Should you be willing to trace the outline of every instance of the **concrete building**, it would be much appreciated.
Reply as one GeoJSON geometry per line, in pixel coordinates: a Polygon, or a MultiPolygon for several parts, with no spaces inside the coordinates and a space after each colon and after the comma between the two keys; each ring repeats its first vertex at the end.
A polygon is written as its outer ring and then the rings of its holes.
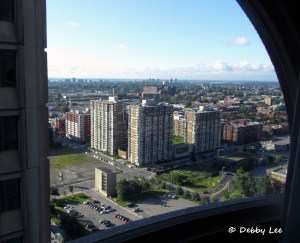
{"type": "Polygon", "coordinates": [[[65,120],[66,126],[66,137],[76,141],[90,143],[90,137],[91,123],[90,119],[91,115],[88,111],[76,110],[71,109],[71,111],[66,113],[66,122],[65,120]]]}
{"type": "Polygon", "coordinates": [[[166,161],[172,159],[172,149],[173,127],[173,109],[172,105],[162,104],[155,105],[154,100],[143,100],[142,105],[137,105],[131,106],[129,114],[128,150],[128,161],[137,165],[145,165],[161,161],[166,161]]]}
{"type": "Polygon", "coordinates": [[[48,99],[47,90],[47,57],[45,52],[46,44],[46,0],[29,0],[23,1],[1,0],[0,5],[0,242],[50,242],[49,193],[49,163],[47,159],[48,151],[48,111],[46,104],[48,99]]]}
{"type": "Polygon", "coordinates": [[[185,142],[189,144],[194,144],[195,148],[195,153],[199,153],[211,150],[215,150],[220,146],[221,124],[221,111],[199,111],[187,110],[185,113],[186,127],[186,131],[185,142]]]}
{"type": "Polygon", "coordinates": [[[261,124],[257,122],[251,122],[243,120],[238,120],[240,121],[233,121],[229,123],[223,124],[222,125],[222,141],[228,143],[232,143],[238,145],[240,145],[258,141],[261,139],[262,133],[262,124],[261,124]]]}
{"type": "Polygon", "coordinates": [[[128,124],[127,103],[124,101],[118,101],[116,97],[109,97],[109,101],[90,101],[91,115],[91,147],[97,150],[108,153],[112,155],[116,155],[118,153],[118,149],[127,150],[128,142],[128,124]]]}
{"type": "Polygon", "coordinates": [[[185,133],[186,129],[185,130],[186,122],[184,116],[185,115],[174,115],[173,118],[173,135],[175,136],[179,136],[184,138],[185,137],[185,133]]]}
{"type": "Polygon", "coordinates": [[[268,97],[265,97],[265,104],[269,106],[273,105],[272,104],[272,98],[270,96],[266,96],[268,97]]]}
{"type": "Polygon", "coordinates": [[[106,196],[107,197],[116,195],[116,173],[113,171],[109,169],[104,167],[99,167],[101,168],[95,168],[95,190],[100,193],[106,196]]]}

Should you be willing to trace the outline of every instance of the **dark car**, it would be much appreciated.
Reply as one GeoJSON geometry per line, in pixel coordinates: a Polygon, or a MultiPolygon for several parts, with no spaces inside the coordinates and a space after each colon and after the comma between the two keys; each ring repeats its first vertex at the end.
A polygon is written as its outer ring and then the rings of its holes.
{"type": "Polygon", "coordinates": [[[138,206],[134,203],[128,203],[127,206],[129,207],[133,207],[138,206]]]}

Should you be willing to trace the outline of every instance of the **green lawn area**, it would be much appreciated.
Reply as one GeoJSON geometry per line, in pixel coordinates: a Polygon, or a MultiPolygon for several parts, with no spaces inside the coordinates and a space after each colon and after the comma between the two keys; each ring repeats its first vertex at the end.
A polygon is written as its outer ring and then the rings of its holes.
{"type": "Polygon", "coordinates": [[[67,149],[63,148],[65,149],[60,149],[52,150],[50,154],[55,154],[51,156],[49,156],[51,166],[56,169],[61,169],[74,166],[83,166],[88,163],[99,163],[100,161],[80,152],[75,152],[74,154],[74,150],[67,149]],[[55,155],[59,150],[60,154],[55,155]],[[63,155],[62,152],[66,152],[63,155]]]}
{"type": "Polygon", "coordinates": [[[173,136],[173,142],[172,140],[173,145],[178,144],[184,143],[184,138],[179,136],[173,136]]]}
{"type": "Polygon", "coordinates": [[[221,176],[216,176],[209,172],[205,171],[201,171],[198,167],[194,166],[194,167],[180,169],[171,171],[172,172],[162,173],[159,177],[160,179],[179,185],[174,178],[178,178],[178,175],[180,175],[182,180],[182,184],[179,186],[183,186],[194,190],[200,192],[213,189],[214,188],[219,184],[221,180],[221,176]]]}
{"type": "Polygon", "coordinates": [[[64,204],[66,205],[70,204],[74,205],[81,204],[85,201],[87,200],[91,200],[93,199],[83,193],[75,193],[77,194],[70,195],[63,197],[58,198],[52,201],[59,201],[64,204]]]}

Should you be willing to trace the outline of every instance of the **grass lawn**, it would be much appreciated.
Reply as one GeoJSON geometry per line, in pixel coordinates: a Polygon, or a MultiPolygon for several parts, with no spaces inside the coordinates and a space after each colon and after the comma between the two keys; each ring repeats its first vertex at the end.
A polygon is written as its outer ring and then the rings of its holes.
{"type": "Polygon", "coordinates": [[[75,193],[77,194],[70,195],[63,197],[58,198],[52,201],[59,201],[65,205],[71,204],[72,205],[82,204],[82,203],[87,200],[91,200],[93,199],[83,193],[75,193]]]}
{"type": "Polygon", "coordinates": [[[93,164],[94,163],[100,163],[100,161],[80,152],[75,152],[74,154],[74,150],[72,150],[64,148],[65,149],[59,149],[59,152],[65,152],[65,154],[59,154],[55,155],[56,153],[54,152],[58,152],[57,149],[53,151],[53,149],[50,154],[55,154],[51,156],[49,156],[51,166],[56,169],[61,169],[74,166],[85,166],[85,164],[89,163],[93,164]]]}
{"type": "Polygon", "coordinates": [[[176,177],[176,174],[183,175],[185,179],[183,183],[184,184],[180,185],[194,190],[200,192],[213,189],[214,188],[219,184],[221,180],[221,176],[215,176],[211,173],[206,171],[201,171],[198,167],[194,166],[194,167],[180,169],[171,171],[172,172],[162,173],[159,177],[160,179],[173,183],[172,178],[176,177]]]}
{"type": "Polygon", "coordinates": [[[173,136],[173,140],[172,141],[173,145],[177,144],[181,144],[184,143],[184,138],[179,136],[173,136]]]}

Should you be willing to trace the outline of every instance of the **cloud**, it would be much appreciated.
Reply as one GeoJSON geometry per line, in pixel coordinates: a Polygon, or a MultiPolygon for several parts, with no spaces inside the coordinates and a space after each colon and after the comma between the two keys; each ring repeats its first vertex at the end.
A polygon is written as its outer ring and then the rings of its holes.
{"type": "Polygon", "coordinates": [[[78,23],[71,21],[67,23],[67,26],[72,27],[78,27],[78,23]]]}
{"type": "Polygon", "coordinates": [[[232,42],[233,45],[238,46],[245,46],[250,45],[251,42],[250,41],[247,37],[242,36],[237,38],[232,42]]]}
{"type": "Polygon", "coordinates": [[[122,49],[127,49],[128,47],[126,45],[122,44],[118,44],[117,47],[117,48],[122,49]]]}
{"type": "Polygon", "coordinates": [[[220,72],[228,71],[232,71],[232,69],[227,63],[220,61],[216,61],[213,63],[213,67],[215,71],[220,72]]]}
{"type": "Polygon", "coordinates": [[[195,65],[164,68],[154,65],[150,67],[140,67],[125,65],[118,65],[112,60],[95,56],[91,57],[85,54],[60,48],[59,49],[47,47],[48,63],[48,71],[49,77],[62,78],[72,77],[81,78],[151,78],[149,77],[165,79],[174,78],[180,79],[209,80],[216,80],[220,79],[229,80],[277,80],[273,65],[270,63],[265,64],[259,63],[252,63],[248,61],[243,61],[232,63],[221,60],[217,60],[211,63],[202,63],[195,65]]]}

